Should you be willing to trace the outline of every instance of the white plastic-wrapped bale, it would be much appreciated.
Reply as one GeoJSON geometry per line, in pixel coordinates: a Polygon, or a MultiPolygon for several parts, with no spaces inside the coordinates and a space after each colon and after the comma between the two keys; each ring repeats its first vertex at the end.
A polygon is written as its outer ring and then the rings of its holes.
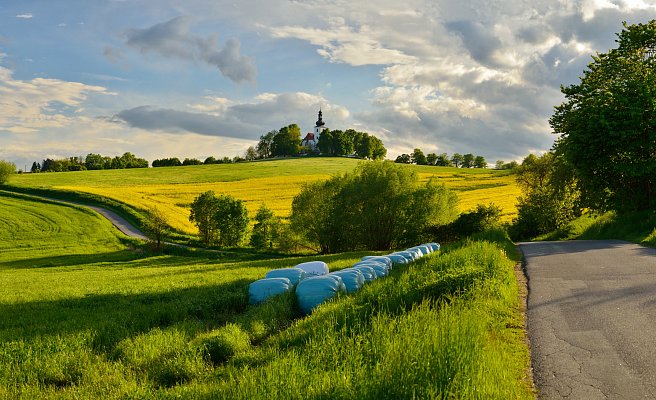
{"type": "Polygon", "coordinates": [[[307,262],[296,265],[295,268],[299,268],[303,270],[309,276],[307,277],[325,275],[329,273],[329,269],[327,264],[322,261],[310,261],[312,262],[307,262]]]}
{"type": "Polygon", "coordinates": [[[354,266],[350,268],[347,269],[350,270],[357,270],[361,272],[363,274],[365,282],[370,282],[376,279],[377,277],[375,270],[371,266],[367,265],[357,265],[359,266],[354,266]]]}
{"type": "Polygon", "coordinates": [[[393,263],[390,258],[389,258],[385,256],[366,256],[362,258],[362,261],[366,261],[371,260],[381,262],[385,264],[391,269],[393,265],[393,263]]]}
{"type": "Polygon", "coordinates": [[[305,314],[310,314],[312,310],[327,300],[336,296],[337,294],[346,290],[341,277],[334,275],[322,275],[308,278],[300,282],[296,288],[296,293],[300,309],[305,314]]]}
{"type": "Polygon", "coordinates": [[[354,269],[344,269],[344,270],[333,272],[329,274],[339,276],[342,280],[345,286],[347,293],[352,293],[357,291],[364,285],[365,281],[364,275],[360,270],[354,269]]]}
{"type": "Polygon", "coordinates": [[[413,247],[407,250],[409,250],[414,249],[419,251],[421,255],[419,256],[424,256],[429,254],[430,252],[428,247],[426,246],[415,246],[413,247]]]}
{"type": "Polygon", "coordinates": [[[249,304],[257,304],[262,302],[273,296],[275,296],[286,292],[292,288],[292,285],[289,279],[280,277],[281,278],[267,278],[252,282],[249,286],[249,304]]]}
{"type": "Polygon", "coordinates": [[[265,278],[288,278],[292,285],[296,285],[303,279],[307,278],[307,273],[303,269],[297,268],[282,268],[278,269],[270,270],[265,276],[265,278]]]}
{"type": "Polygon", "coordinates": [[[403,256],[411,262],[416,260],[417,258],[416,254],[415,252],[407,251],[399,251],[392,254],[403,256]]]}
{"type": "Polygon", "coordinates": [[[410,261],[407,258],[400,254],[389,254],[385,256],[385,257],[389,258],[395,266],[396,265],[406,264],[410,261]]]}
{"type": "Polygon", "coordinates": [[[383,265],[377,264],[379,265],[372,265],[372,267],[374,270],[378,278],[387,276],[389,274],[389,270],[383,265]]]}

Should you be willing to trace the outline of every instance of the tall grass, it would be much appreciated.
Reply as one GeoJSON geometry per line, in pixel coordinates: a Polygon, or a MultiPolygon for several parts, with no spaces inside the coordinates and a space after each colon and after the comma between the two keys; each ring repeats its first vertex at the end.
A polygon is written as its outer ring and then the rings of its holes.
{"type": "MultiPolygon", "coordinates": [[[[281,295],[259,306],[246,306],[246,284],[273,267],[288,266],[305,259],[213,264],[208,259],[189,266],[190,259],[165,256],[121,263],[17,271],[30,276],[25,281],[29,298],[0,296],[0,366],[0,397],[15,398],[312,398],[504,398],[529,398],[533,395],[523,375],[529,362],[517,308],[517,289],[512,263],[496,243],[475,240],[407,266],[395,268],[389,277],[372,282],[354,295],[342,296],[319,307],[311,316],[300,319],[294,294],[281,295]],[[65,277],[51,294],[44,290],[49,275],[65,277]]],[[[332,255],[327,261],[338,269],[352,264],[361,254],[332,255]]]]}

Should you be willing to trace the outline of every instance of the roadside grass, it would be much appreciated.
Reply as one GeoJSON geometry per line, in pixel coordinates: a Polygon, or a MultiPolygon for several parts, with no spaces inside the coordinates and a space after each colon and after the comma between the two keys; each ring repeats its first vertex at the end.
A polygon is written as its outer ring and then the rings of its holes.
{"type": "MultiPolygon", "coordinates": [[[[524,344],[513,265],[499,246],[511,246],[505,235],[494,234],[481,241],[467,242],[404,267],[394,268],[390,276],[373,282],[354,295],[342,296],[321,306],[311,316],[300,318],[293,293],[279,296],[257,306],[248,306],[247,285],[270,269],[291,266],[317,257],[288,258],[240,262],[163,255],[132,260],[43,268],[13,268],[0,270],[0,337],[0,398],[335,398],[533,398],[524,374],[528,363],[528,350],[524,344]]],[[[350,266],[365,253],[348,253],[322,257],[334,270],[350,266]]]]}
{"type": "Polygon", "coordinates": [[[599,215],[591,213],[587,213],[571,222],[562,228],[550,233],[536,237],[534,240],[575,240],[618,239],[640,244],[651,247],[656,247],[656,212],[652,211],[644,211],[624,214],[618,214],[614,212],[610,212],[599,215]]]}
{"type": "MultiPolygon", "coordinates": [[[[147,209],[156,207],[163,212],[169,225],[183,236],[177,238],[186,241],[189,235],[196,233],[196,229],[189,221],[189,205],[198,194],[208,190],[230,194],[244,201],[252,216],[263,202],[278,215],[284,218],[289,215],[293,198],[305,183],[326,179],[335,174],[351,171],[361,161],[347,158],[316,157],[265,161],[247,163],[121,170],[89,171],[16,175],[7,189],[38,195],[48,196],[109,207],[140,227],[147,209]]],[[[434,178],[456,192],[460,199],[459,207],[461,211],[468,211],[480,204],[493,203],[502,208],[502,221],[509,223],[516,214],[516,198],[520,194],[513,177],[505,171],[407,165],[418,173],[422,181],[434,178]]]]}

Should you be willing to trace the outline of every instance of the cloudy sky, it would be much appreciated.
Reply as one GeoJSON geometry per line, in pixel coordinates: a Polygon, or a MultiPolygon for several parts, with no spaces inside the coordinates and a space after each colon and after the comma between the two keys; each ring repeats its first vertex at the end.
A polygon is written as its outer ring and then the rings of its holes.
{"type": "Polygon", "coordinates": [[[419,146],[424,152],[471,153],[483,155],[490,161],[520,159],[529,153],[550,149],[554,139],[547,123],[555,105],[563,101],[558,86],[575,83],[594,53],[610,49],[623,20],[633,24],[656,18],[656,0],[425,0],[386,1],[320,0],[1,0],[0,5],[0,159],[12,160],[21,168],[43,158],[99,153],[112,156],[128,151],[144,158],[230,156],[241,154],[264,133],[297,122],[304,133],[312,130],[320,106],[328,127],[338,129],[354,128],[372,133],[384,140],[390,158],[419,146]]]}

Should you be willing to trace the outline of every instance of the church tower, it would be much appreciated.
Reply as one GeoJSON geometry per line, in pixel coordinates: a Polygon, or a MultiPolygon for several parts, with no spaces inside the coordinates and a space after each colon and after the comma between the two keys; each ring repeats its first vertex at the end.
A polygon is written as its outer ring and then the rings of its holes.
{"type": "Polygon", "coordinates": [[[318,142],[320,134],[325,130],[328,128],[325,126],[325,122],[322,119],[322,113],[321,108],[318,113],[318,120],[316,121],[314,133],[315,137],[315,140],[318,142]]]}

